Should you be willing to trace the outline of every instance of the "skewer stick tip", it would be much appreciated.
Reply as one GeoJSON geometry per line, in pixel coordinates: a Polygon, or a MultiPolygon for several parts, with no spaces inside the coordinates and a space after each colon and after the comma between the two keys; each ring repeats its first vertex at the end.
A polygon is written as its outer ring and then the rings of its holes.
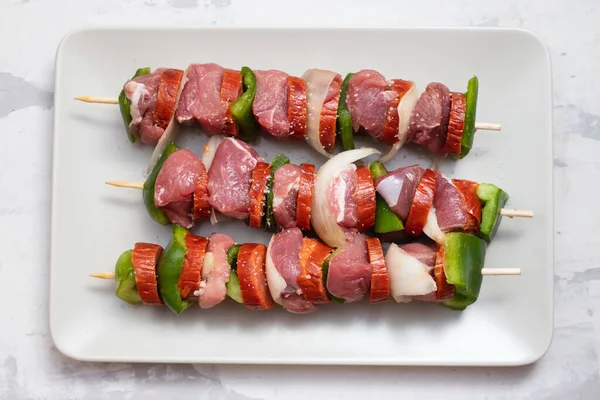
{"type": "Polygon", "coordinates": [[[487,276],[512,276],[521,275],[521,269],[519,268],[483,268],[481,272],[482,272],[482,275],[487,276]]]}
{"type": "Polygon", "coordinates": [[[80,96],[74,98],[75,100],[89,103],[110,104],[119,104],[119,102],[117,98],[104,97],[92,96],[80,96]]]}
{"type": "Polygon", "coordinates": [[[500,215],[503,216],[511,218],[517,217],[518,218],[533,218],[534,214],[533,215],[533,211],[529,210],[507,209],[501,209],[500,211],[500,215]]]}
{"type": "Polygon", "coordinates": [[[106,181],[105,184],[112,186],[126,188],[140,189],[140,190],[144,188],[144,183],[142,182],[138,182],[118,181],[106,181]]]}
{"type": "Polygon", "coordinates": [[[499,124],[494,123],[476,122],[475,125],[475,129],[478,130],[483,130],[500,131],[501,129],[501,125],[499,124]]]}
{"type": "Polygon", "coordinates": [[[91,277],[101,279],[114,279],[115,275],[113,272],[97,272],[99,273],[94,273],[88,275],[91,277]]]}

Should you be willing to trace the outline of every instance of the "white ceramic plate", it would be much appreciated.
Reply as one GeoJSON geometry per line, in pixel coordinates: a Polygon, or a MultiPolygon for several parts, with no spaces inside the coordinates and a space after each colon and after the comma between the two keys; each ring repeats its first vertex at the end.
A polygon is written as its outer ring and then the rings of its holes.
{"type": "MultiPolygon", "coordinates": [[[[58,349],[68,356],[81,360],[145,362],[343,364],[432,365],[515,365],[531,363],[543,355],[551,340],[553,321],[553,251],[551,74],[548,51],[536,37],[521,30],[473,29],[110,29],[81,30],[65,37],[58,50],[56,65],[50,311],[51,333],[58,349]],[[465,91],[467,80],[475,73],[480,79],[478,121],[502,123],[502,133],[477,132],[472,154],[460,162],[444,161],[440,167],[452,176],[497,184],[511,194],[510,206],[535,210],[534,220],[504,220],[499,233],[487,252],[486,267],[522,267],[522,277],[485,277],[479,301],[463,313],[430,304],[330,305],[311,315],[299,316],[280,311],[250,312],[230,301],[208,311],[192,308],[178,317],[165,308],[131,307],[114,297],[114,282],[90,279],[88,273],[113,269],[117,257],[137,241],[149,241],[167,245],[171,228],[156,225],[146,214],[139,191],[104,186],[105,180],[142,180],[152,149],[128,143],[117,106],[83,104],[72,99],[79,95],[117,96],[125,80],[140,66],[185,68],[190,62],[215,62],[234,69],[246,65],[257,69],[276,68],[298,76],[306,69],[315,67],[335,70],[343,74],[365,68],[379,69],[387,78],[413,79],[421,90],[431,81],[442,81],[452,90],[465,91]]],[[[268,160],[278,152],[286,152],[294,162],[309,161],[320,165],[324,159],[304,145],[262,139],[256,148],[268,160]]],[[[214,230],[229,233],[237,241],[267,241],[269,236],[235,221],[221,226],[202,225],[196,232],[207,236],[214,230]]],[[[430,156],[412,147],[402,150],[388,166],[394,168],[416,162],[430,166],[430,156]]],[[[199,152],[207,138],[196,130],[187,130],[178,142],[199,152]]]]}

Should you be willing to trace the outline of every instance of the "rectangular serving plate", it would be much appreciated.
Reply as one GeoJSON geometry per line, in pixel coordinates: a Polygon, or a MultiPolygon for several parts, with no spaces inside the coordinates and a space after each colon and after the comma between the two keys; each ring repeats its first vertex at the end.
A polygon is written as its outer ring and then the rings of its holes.
{"type": "MultiPolygon", "coordinates": [[[[551,342],[553,323],[553,240],[551,76],[549,54],[541,41],[527,31],[508,29],[247,29],[243,28],[177,29],[97,28],[77,31],[64,38],[57,52],[54,118],[50,319],[52,336],[58,349],[68,356],[79,360],[138,362],[417,365],[479,366],[528,364],[542,357],[551,342]],[[502,132],[477,132],[473,152],[461,161],[442,160],[441,168],[451,176],[497,184],[511,195],[509,206],[534,210],[534,220],[505,219],[496,238],[487,251],[486,267],[519,267],[524,271],[521,277],[485,277],[479,301],[462,313],[429,304],[331,304],[308,316],[291,315],[280,309],[264,312],[249,312],[230,300],[210,310],[190,309],[178,317],[164,308],[132,307],[114,297],[114,282],[90,279],[88,273],[112,269],[119,254],[141,240],[167,245],[171,228],[157,225],[146,214],[139,191],[104,186],[106,180],[143,180],[151,149],[128,143],[117,106],[84,104],[73,100],[76,95],[117,96],[125,80],[140,66],[185,68],[192,62],[215,62],[232,69],[247,65],[257,69],[280,69],[296,76],[309,68],[323,68],[345,73],[371,67],[388,77],[414,80],[421,92],[430,81],[444,82],[452,91],[465,91],[467,80],[474,74],[480,78],[478,121],[502,123],[502,132]]],[[[295,162],[323,163],[323,158],[301,143],[279,142],[262,138],[256,146],[261,156],[270,159],[278,152],[284,152],[295,162]]],[[[214,226],[204,222],[195,232],[204,236],[216,231],[230,234],[237,242],[267,242],[270,236],[236,221],[214,226]]],[[[389,169],[416,163],[429,167],[432,157],[408,145],[388,165],[389,169]]],[[[207,137],[195,129],[182,132],[177,143],[200,153],[207,137]]]]}

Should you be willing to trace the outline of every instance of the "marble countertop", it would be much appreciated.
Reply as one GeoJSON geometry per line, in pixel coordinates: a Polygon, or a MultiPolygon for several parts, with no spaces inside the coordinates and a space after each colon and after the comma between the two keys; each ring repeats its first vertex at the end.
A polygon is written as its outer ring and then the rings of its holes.
{"type": "Polygon", "coordinates": [[[0,399],[50,398],[157,399],[173,394],[180,398],[221,399],[300,399],[318,397],[333,399],[359,399],[393,394],[398,398],[432,398],[436,396],[467,399],[597,399],[600,393],[600,266],[599,239],[595,232],[600,226],[598,176],[600,169],[600,81],[597,77],[600,70],[600,12],[597,1],[534,0],[526,2],[506,1],[424,1],[304,0],[300,2],[232,0],[4,0],[0,2],[0,126],[2,145],[0,149],[0,309],[0,399]],[[415,368],[232,366],[99,364],[72,361],[55,350],[48,328],[48,286],[53,74],[55,52],[60,39],[71,29],[93,25],[123,25],[236,26],[292,25],[315,26],[494,26],[527,28],[541,37],[549,47],[553,65],[555,210],[555,272],[555,329],[553,342],[546,356],[533,365],[515,368],[415,368]]]}

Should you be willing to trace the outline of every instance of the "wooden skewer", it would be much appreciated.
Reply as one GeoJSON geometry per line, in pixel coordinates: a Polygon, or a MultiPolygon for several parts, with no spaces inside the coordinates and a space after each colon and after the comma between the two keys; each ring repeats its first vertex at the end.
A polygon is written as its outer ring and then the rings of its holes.
{"type": "MultiPolygon", "coordinates": [[[[481,271],[483,276],[516,276],[521,275],[521,268],[483,268],[481,271]]],[[[93,273],[89,275],[91,277],[101,279],[111,280],[115,278],[115,274],[112,272],[99,272],[97,273],[93,273]]]]}
{"type": "MultiPolygon", "coordinates": [[[[499,212],[501,216],[505,216],[511,218],[533,218],[533,212],[530,210],[508,209],[501,208],[499,212]]],[[[125,188],[140,189],[140,190],[144,188],[144,182],[113,181],[107,181],[106,184],[117,187],[125,188]]]]}
{"type": "Polygon", "coordinates": [[[104,183],[111,186],[126,188],[140,189],[141,191],[144,187],[144,182],[137,182],[117,181],[108,181],[104,183]]]}
{"type": "MultiPolygon", "coordinates": [[[[107,104],[120,104],[117,98],[106,97],[94,96],[80,96],[73,99],[80,101],[88,103],[107,104]]],[[[501,125],[496,123],[475,122],[475,130],[484,130],[501,131],[501,125]]]]}
{"type": "Polygon", "coordinates": [[[499,131],[501,130],[501,126],[500,124],[492,123],[476,122],[474,126],[476,130],[486,130],[499,131]]]}
{"type": "Polygon", "coordinates": [[[500,209],[500,214],[501,216],[505,216],[511,218],[517,217],[520,218],[533,218],[533,211],[529,210],[507,209],[502,208],[504,209],[500,209]]]}
{"type": "Polygon", "coordinates": [[[482,275],[487,276],[508,276],[521,275],[521,269],[519,268],[482,268],[482,275]]]}
{"type": "Polygon", "coordinates": [[[75,97],[75,101],[76,100],[89,103],[110,104],[119,104],[119,102],[117,98],[106,97],[90,96],[82,96],[80,97],[75,97]]]}
{"type": "Polygon", "coordinates": [[[97,273],[93,273],[89,275],[91,277],[101,279],[113,279],[115,278],[115,274],[112,272],[99,272],[97,273]]]}

